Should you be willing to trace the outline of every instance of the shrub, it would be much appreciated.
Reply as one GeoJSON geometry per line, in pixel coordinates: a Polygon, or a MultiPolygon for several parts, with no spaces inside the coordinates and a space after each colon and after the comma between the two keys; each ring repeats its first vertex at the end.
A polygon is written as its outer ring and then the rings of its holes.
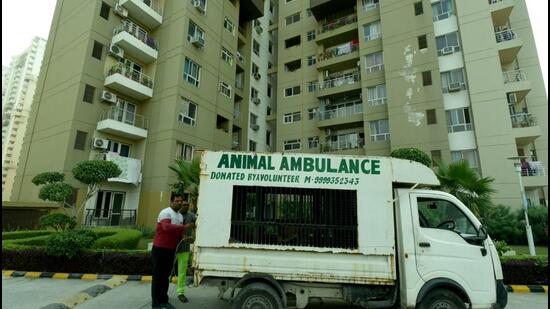
{"type": "Polygon", "coordinates": [[[536,258],[528,257],[524,258],[512,257],[508,258],[504,256],[501,260],[505,284],[518,284],[533,285],[537,284],[544,285],[548,285],[548,264],[547,257],[534,257],[536,258]]]}
{"type": "Polygon", "coordinates": [[[523,244],[525,241],[525,233],[520,221],[517,218],[511,211],[509,207],[504,205],[497,205],[491,209],[486,217],[483,221],[484,224],[487,228],[489,235],[494,239],[505,241],[509,244],[523,244]]]}
{"type": "Polygon", "coordinates": [[[66,231],[57,233],[50,237],[46,242],[46,253],[53,256],[63,257],[67,257],[70,259],[78,255],[83,249],[90,248],[94,242],[95,239],[86,232],[78,231],[66,231]]]}
{"type": "Polygon", "coordinates": [[[504,240],[494,240],[495,247],[500,257],[501,256],[504,255],[503,254],[511,249],[508,245],[504,240]]]}
{"type": "Polygon", "coordinates": [[[46,242],[51,236],[51,234],[45,234],[47,235],[43,235],[32,237],[17,239],[15,239],[3,241],[3,246],[8,245],[15,245],[32,246],[36,247],[45,246],[46,242]]]}
{"type": "Polygon", "coordinates": [[[49,183],[40,188],[39,193],[39,198],[45,201],[49,201],[53,202],[62,203],[71,195],[73,191],[73,187],[67,183],[61,182],[54,183],[49,183]]]}
{"type": "Polygon", "coordinates": [[[93,230],[100,238],[95,241],[92,248],[101,249],[135,249],[137,246],[139,241],[142,236],[141,232],[137,230],[116,228],[98,228],[93,230]]]}
{"type": "Polygon", "coordinates": [[[427,154],[420,150],[416,148],[410,147],[412,148],[403,148],[397,149],[391,152],[390,156],[396,158],[398,158],[410,160],[418,162],[428,167],[431,167],[432,161],[430,157],[427,154]]]}
{"type": "Polygon", "coordinates": [[[63,182],[64,180],[64,174],[59,172],[44,172],[35,176],[31,181],[33,184],[38,185],[36,186],[41,185],[49,183],[63,182]]]}
{"type": "Polygon", "coordinates": [[[2,235],[2,241],[6,240],[19,239],[29,238],[38,236],[49,235],[53,233],[53,231],[47,230],[31,230],[29,231],[23,231],[3,232],[2,235]]]}
{"type": "MultiPolygon", "coordinates": [[[[531,226],[534,240],[535,244],[540,245],[547,246],[548,244],[547,225],[548,227],[548,208],[544,206],[530,206],[528,209],[529,222],[531,226]]],[[[524,214],[523,210],[519,210],[517,215],[519,221],[521,221],[524,227],[524,214]]]]}
{"type": "Polygon", "coordinates": [[[156,232],[156,228],[150,228],[146,226],[138,225],[131,225],[127,226],[121,226],[121,228],[132,229],[140,231],[142,233],[142,237],[149,239],[153,238],[156,232]]]}
{"type": "Polygon", "coordinates": [[[75,219],[61,213],[55,213],[53,214],[45,215],[40,218],[40,224],[44,227],[50,227],[57,231],[63,231],[69,229],[73,229],[76,225],[75,219]]]}

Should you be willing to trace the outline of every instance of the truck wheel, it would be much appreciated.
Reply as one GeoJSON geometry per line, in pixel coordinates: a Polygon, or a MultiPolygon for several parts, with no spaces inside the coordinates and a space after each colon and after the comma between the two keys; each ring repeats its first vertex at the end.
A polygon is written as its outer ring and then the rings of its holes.
{"type": "Polygon", "coordinates": [[[464,302],[461,298],[451,291],[446,289],[437,289],[428,293],[421,302],[417,306],[418,309],[466,309],[466,306],[464,302]]]}
{"type": "Polygon", "coordinates": [[[282,309],[283,307],[281,299],[277,292],[270,286],[264,283],[252,283],[244,287],[238,294],[233,301],[232,305],[232,309],[282,309]]]}

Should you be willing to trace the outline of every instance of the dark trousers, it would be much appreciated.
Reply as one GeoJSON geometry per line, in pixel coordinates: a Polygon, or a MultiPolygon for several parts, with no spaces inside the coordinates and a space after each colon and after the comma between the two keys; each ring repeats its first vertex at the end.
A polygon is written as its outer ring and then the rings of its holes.
{"type": "Polygon", "coordinates": [[[175,255],[175,250],[153,246],[151,254],[152,254],[153,269],[151,290],[152,300],[152,306],[154,307],[168,302],[169,298],[168,296],[169,282],[169,278],[173,267],[175,255]]]}

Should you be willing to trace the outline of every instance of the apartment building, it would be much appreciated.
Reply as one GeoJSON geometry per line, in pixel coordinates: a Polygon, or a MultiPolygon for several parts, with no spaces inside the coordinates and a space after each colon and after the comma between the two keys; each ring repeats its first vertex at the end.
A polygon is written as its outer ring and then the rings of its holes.
{"type": "Polygon", "coordinates": [[[46,40],[37,37],[32,40],[30,45],[24,52],[13,58],[8,68],[3,67],[2,90],[2,192],[3,200],[9,200],[18,163],[24,136],[35,90],[37,77],[38,78],[46,44],[46,40]]]}
{"type": "Polygon", "coordinates": [[[30,204],[38,201],[38,188],[31,183],[32,176],[45,171],[64,171],[71,183],[78,188],[69,202],[80,202],[86,192],[69,175],[76,163],[90,158],[114,161],[124,172],[117,178],[111,179],[87,203],[82,223],[86,225],[154,224],[159,211],[169,204],[170,186],[176,179],[168,167],[177,159],[191,159],[198,149],[248,149],[249,95],[234,85],[250,90],[251,81],[252,37],[258,34],[251,22],[263,15],[264,2],[260,0],[187,0],[183,1],[149,0],[58,0],[54,16],[22,153],[12,193],[12,200],[30,204]],[[237,102],[242,109],[239,121],[234,118],[237,102]],[[234,148],[234,132],[243,143],[234,148]]]}
{"type": "Polygon", "coordinates": [[[511,157],[522,156],[521,175],[530,204],[547,204],[548,186],[545,168],[548,163],[548,105],[525,0],[491,0],[481,1],[453,0],[428,1],[378,0],[280,0],[279,4],[277,90],[277,151],[336,153],[363,155],[389,155],[392,150],[404,147],[418,147],[434,158],[448,162],[464,159],[481,175],[495,178],[496,202],[518,207],[522,205],[518,177],[511,157]]]}

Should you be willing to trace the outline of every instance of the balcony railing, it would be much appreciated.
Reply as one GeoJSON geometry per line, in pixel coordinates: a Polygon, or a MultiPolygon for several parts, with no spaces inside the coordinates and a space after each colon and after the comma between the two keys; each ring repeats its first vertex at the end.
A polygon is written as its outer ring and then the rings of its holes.
{"type": "Polygon", "coordinates": [[[357,16],[356,14],[352,14],[329,22],[321,26],[318,31],[320,35],[321,34],[331,31],[350,24],[358,22],[357,21],[357,16]]]}
{"type": "Polygon", "coordinates": [[[546,173],[545,168],[542,162],[540,161],[533,161],[529,162],[522,162],[521,168],[521,172],[522,176],[546,176],[546,173]]]}
{"type": "Polygon", "coordinates": [[[141,115],[125,110],[125,109],[114,106],[110,108],[103,110],[100,115],[100,121],[109,119],[114,120],[134,126],[140,128],[147,130],[148,128],[148,119],[141,115]]]}
{"type": "Polygon", "coordinates": [[[342,56],[352,53],[358,50],[359,48],[359,43],[358,41],[356,42],[350,42],[346,44],[336,47],[330,48],[326,50],[319,55],[319,59],[320,61],[342,56]]]}
{"type": "Polygon", "coordinates": [[[328,120],[337,118],[348,117],[354,115],[363,113],[362,102],[361,100],[352,101],[347,103],[336,104],[334,109],[319,112],[319,120],[328,120]]]}
{"type": "Polygon", "coordinates": [[[136,225],[136,210],[124,210],[102,209],[86,209],[84,226],[119,226],[136,225]]]}
{"type": "Polygon", "coordinates": [[[527,79],[526,74],[520,69],[516,70],[502,72],[504,81],[504,83],[511,83],[515,82],[526,81],[527,79]]]}
{"type": "Polygon", "coordinates": [[[136,70],[121,63],[118,63],[109,70],[108,75],[121,74],[128,78],[141,84],[149,88],[153,89],[153,82],[152,78],[146,75],[141,72],[136,70]]]}
{"type": "Polygon", "coordinates": [[[536,124],[536,119],[529,113],[519,113],[511,115],[512,125],[515,128],[519,128],[535,126],[536,124]]]}
{"type": "Polygon", "coordinates": [[[346,139],[346,140],[333,141],[320,144],[320,151],[323,152],[327,152],[343,150],[354,149],[358,149],[363,147],[364,145],[364,139],[359,138],[354,140],[350,140],[346,139]]]}
{"type": "Polygon", "coordinates": [[[499,43],[505,41],[513,40],[519,37],[517,35],[513,30],[510,29],[501,31],[495,33],[497,43],[499,43]]]}
{"type": "Polygon", "coordinates": [[[353,73],[353,74],[330,79],[320,83],[319,88],[321,90],[339,87],[356,83],[360,80],[360,73],[358,72],[353,73]]]}
{"type": "Polygon", "coordinates": [[[124,22],[113,30],[113,36],[121,32],[126,32],[148,45],[150,47],[158,51],[158,45],[156,40],[152,37],[148,35],[147,31],[146,31],[131,21],[127,19],[122,21],[124,22]]]}

